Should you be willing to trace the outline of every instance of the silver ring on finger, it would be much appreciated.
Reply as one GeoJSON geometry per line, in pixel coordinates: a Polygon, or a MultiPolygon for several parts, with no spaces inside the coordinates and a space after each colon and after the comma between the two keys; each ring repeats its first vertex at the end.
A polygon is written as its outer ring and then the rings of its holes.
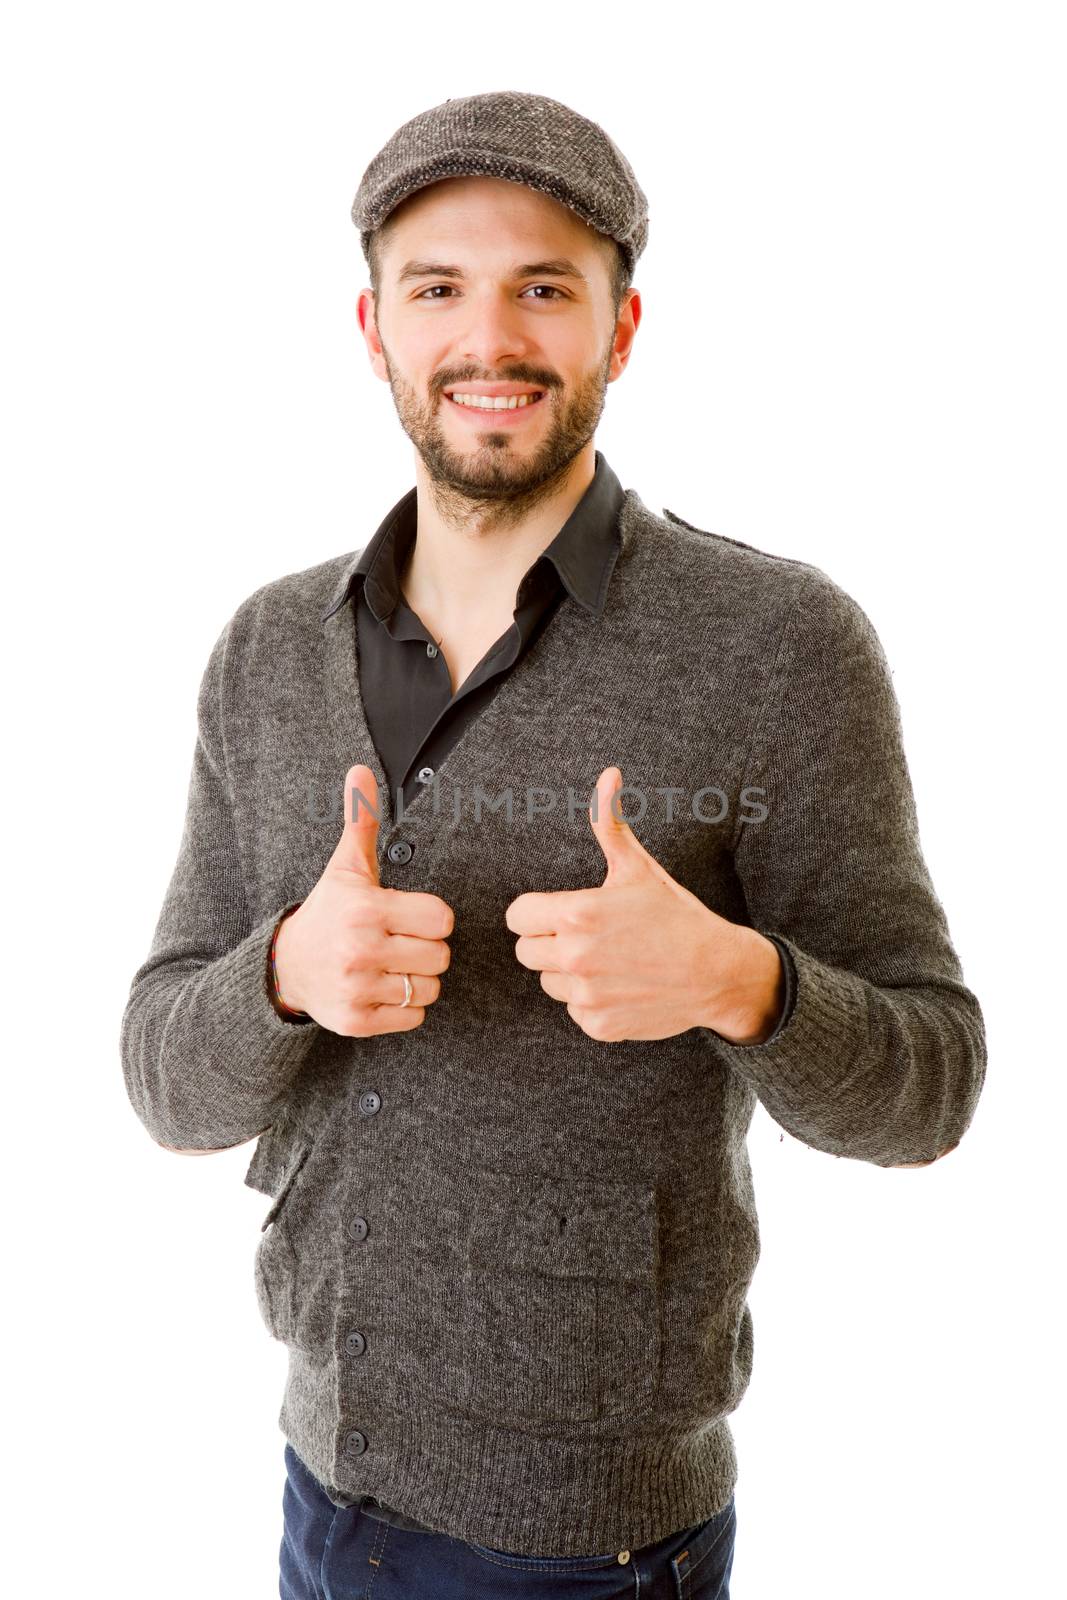
{"type": "Polygon", "coordinates": [[[409,976],[405,973],[402,975],[405,987],[404,999],[400,1004],[402,1009],[410,1004],[413,994],[413,986],[409,976]]]}

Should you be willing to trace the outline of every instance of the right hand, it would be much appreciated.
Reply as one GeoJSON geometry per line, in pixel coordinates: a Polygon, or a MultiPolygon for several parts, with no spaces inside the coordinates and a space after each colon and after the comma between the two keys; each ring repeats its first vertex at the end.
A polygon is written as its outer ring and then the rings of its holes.
{"type": "Polygon", "coordinates": [[[346,773],[344,797],[345,829],[323,873],[302,904],[280,926],[275,953],[278,990],[286,1006],[306,1012],[328,1030],[344,1036],[363,1037],[413,1029],[425,1020],[425,1008],[440,996],[439,976],[450,965],[450,950],[445,941],[454,927],[454,914],[446,902],[434,894],[381,887],[377,859],[378,820],[368,805],[356,802],[355,789],[378,811],[378,786],[372,769],[358,764],[346,773]],[[414,993],[407,1007],[400,1007],[404,997],[403,973],[410,975],[414,993]]]}

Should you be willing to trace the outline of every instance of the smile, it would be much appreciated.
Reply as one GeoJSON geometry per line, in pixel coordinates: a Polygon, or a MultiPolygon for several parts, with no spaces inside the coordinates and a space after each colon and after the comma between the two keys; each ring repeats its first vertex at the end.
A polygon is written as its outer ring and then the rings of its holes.
{"type": "Polygon", "coordinates": [[[491,397],[462,394],[444,396],[449,402],[470,415],[486,416],[495,420],[513,420],[518,412],[527,412],[540,403],[544,396],[544,391],[536,394],[502,397],[491,397]]]}

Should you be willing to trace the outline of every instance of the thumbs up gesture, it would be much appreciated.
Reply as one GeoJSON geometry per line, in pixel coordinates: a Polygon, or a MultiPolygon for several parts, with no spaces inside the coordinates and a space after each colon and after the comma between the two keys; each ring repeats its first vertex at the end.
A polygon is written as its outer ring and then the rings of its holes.
{"type": "Polygon", "coordinates": [[[614,807],[614,795],[622,785],[621,770],[614,766],[601,772],[589,821],[608,865],[604,884],[587,890],[525,893],[511,902],[504,917],[509,930],[519,935],[514,952],[522,964],[541,973],[541,986],[547,995],[566,1004],[569,1014],[588,1036],[601,1040],[660,1040],[705,1025],[733,1043],[758,1043],[774,1029],[785,993],[778,948],[757,931],[719,916],[670,876],[646,850],[614,807]]]}
{"type": "Polygon", "coordinates": [[[415,1028],[425,1020],[425,1009],[440,995],[440,977],[450,963],[450,950],[445,941],[455,925],[452,909],[437,895],[381,887],[377,868],[378,790],[373,770],[363,764],[350,768],[345,779],[345,823],[342,835],[323,873],[299,908],[284,920],[278,932],[275,968],[279,993],[287,1006],[307,1013],[327,1029],[343,1036],[362,1037],[415,1028]],[[406,972],[414,990],[407,1006],[403,1006],[406,972]]]}

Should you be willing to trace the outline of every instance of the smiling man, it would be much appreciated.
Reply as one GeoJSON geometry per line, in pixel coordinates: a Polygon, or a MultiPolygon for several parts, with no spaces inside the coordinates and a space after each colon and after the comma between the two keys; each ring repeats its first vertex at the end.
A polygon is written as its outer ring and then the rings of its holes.
{"type": "MultiPolygon", "coordinates": [[[[415,446],[416,500],[393,540],[395,570],[406,605],[437,639],[444,659],[428,677],[440,688],[447,673],[456,692],[478,663],[513,627],[519,586],[589,492],[596,473],[595,431],[611,384],[627,363],[640,315],[639,294],[623,286],[627,268],[616,243],[593,229],[562,203],[531,187],[492,177],[456,177],[420,189],[395,210],[369,239],[374,289],[359,296],[358,314],[375,373],[389,382],[402,426],[415,446]]],[[[568,538],[531,574],[526,593],[544,590],[549,567],[577,559],[593,579],[593,551],[578,537],[568,538]]],[[[599,501],[618,498],[605,463],[599,501]]],[[[602,545],[611,521],[601,514],[602,545]]]]}
{"type": "Polygon", "coordinates": [[[624,488],[593,441],[608,389],[627,369],[642,311],[631,274],[648,236],[646,199],[623,155],[598,125],[544,96],[504,92],[447,101],[402,126],[366,169],[353,210],[373,281],[357,302],[368,357],[414,447],[414,483],[359,550],[265,584],[242,604],[220,632],[201,683],[186,827],[151,949],[132,982],[120,1043],[130,1101],[158,1144],[192,1155],[258,1138],[245,1181],[270,1197],[254,1269],[265,1326],[288,1346],[280,1594],[444,1597],[510,1593],[726,1596],[733,1557],[737,1463],[729,1422],[751,1377],[754,1329],[746,1298],[760,1248],[745,1138],[756,1102],[813,1149],[887,1168],[927,1166],[956,1146],[971,1121],[986,1073],[985,1032],[922,856],[897,704],[882,647],[863,609],[820,568],[705,532],[624,488]]]}

